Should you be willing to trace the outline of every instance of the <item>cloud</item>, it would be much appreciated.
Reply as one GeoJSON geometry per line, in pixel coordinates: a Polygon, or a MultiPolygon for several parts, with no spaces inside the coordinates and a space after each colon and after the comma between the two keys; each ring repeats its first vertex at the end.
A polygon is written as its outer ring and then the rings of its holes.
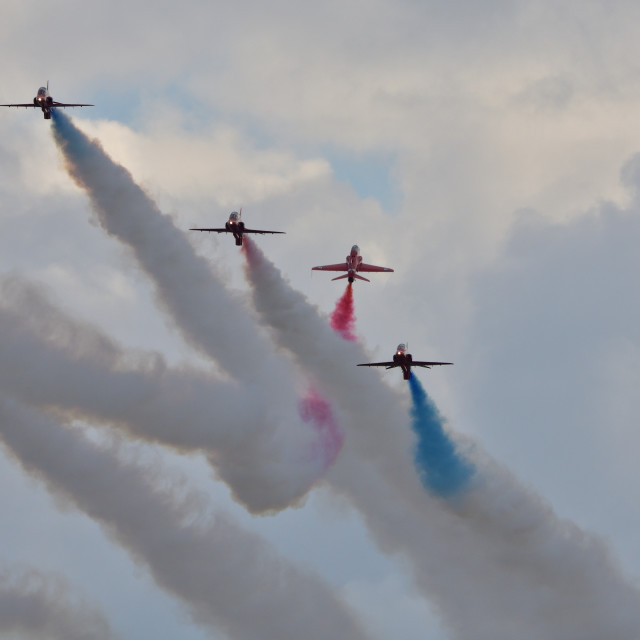
{"type": "Polygon", "coordinates": [[[111,640],[116,637],[113,633],[105,616],[86,602],[79,599],[71,590],[68,584],[59,576],[43,573],[32,568],[4,566],[0,571],[0,631],[4,634],[16,634],[34,639],[63,640],[87,640],[91,638],[102,640],[111,640]]]}
{"type": "MultiPolygon", "coordinates": [[[[359,242],[367,260],[396,268],[388,282],[356,290],[358,328],[376,354],[384,357],[400,340],[409,340],[416,355],[457,362],[448,375],[429,375],[429,392],[457,430],[475,434],[498,459],[507,460],[525,486],[534,485],[559,511],[609,537],[632,574],[638,565],[633,504],[638,500],[633,461],[637,337],[622,320],[634,317],[632,277],[609,270],[620,259],[635,272],[623,230],[599,252],[594,249],[621,211],[631,244],[635,237],[630,204],[635,196],[618,179],[620,163],[639,149],[636,5],[595,1],[576,7],[550,2],[459,3],[453,8],[432,2],[326,4],[304,9],[285,1],[267,9],[247,1],[219,8],[189,1],[178,8],[164,4],[152,21],[143,3],[112,4],[93,11],[66,2],[43,11],[34,3],[8,5],[0,50],[14,62],[6,70],[3,102],[30,98],[42,80],[42,50],[22,43],[56,41],[57,52],[47,60],[55,98],[95,101],[97,108],[73,116],[124,120],[127,131],[102,122],[87,125],[147,189],[182,228],[243,204],[253,220],[264,219],[287,231],[286,242],[261,242],[272,261],[325,312],[332,308],[338,291],[306,271],[311,265],[341,259],[352,242],[359,242]],[[392,217],[328,173],[332,157],[390,157],[400,203],[392,217]],[[194,131],[221,153],[210,163],[194,131]],[[523,210],[539,211],[538,221],[519,221],[523,210]],[[575,273],[564,263],[574,250],[578,255],[575,273]],[[595,208],[601,223],[581,226],[595,208]]],[[[103,326],[111,338],[162,352],[168,361],[193,356],[170,331],[164,331],[134,259],[98,229],[83,228],[87,201],[59,168],[40,113],[4,111],[2,264],[45,280],[56,303],[103,326]],[[134,298],[120,301],[122,288],[87,296],[87,290],[113,280],[96,276],[117,273],[134,298]]],[[[244,289],[237,270],[239,256],[220,241],[192,239],[229,286],[244,289]]],[[[410,446],[404,424],[362,439],[367,455],[393,466],[383,453],[410,446]]],[[[496,501],[495,512],[505,508],[517,524],[547,511],[518,486],[510,501],[496,501]]],[[[385,491],[375,464],[358,466],[348,452],[333,473],[362,473],[361,485],[385,491]]],[[[411,522],[426,537],[443,522],[425,517],[405,520],[399,508],[384,515],[400,528],[411,522]]],[[[451,565],[482,575],[483,566],[464,554],[451,565]]],[[[378,193],[337,168],[362,193],[378,193]]],[[[487,543],[487,564],[504,559],[487,543]]],[[[407,397],[386,393],[403,408],[407,397]]],[[[460,541],[443,525],[457,550],[460,541]]],[[[523,532],[513,526],[513,545],[523,532]]],[[[434,543],[434,555],[448,553],[434,543]]],[[[635,181],[632,164],[625,179],[635,181]]]]}
{"type": "Polygon", "coordinates": [[[328,163],[320,157],[299,159],[289,151],[277,148],[260,148],[240,130],[229,125],[205,125],[194,131],[189,131],[190,125],[176,108],[161,107],[155,111],[145,124],[144,132],[136,131],[124,125],[109,121],[79,123],[82,131],[92,138],[100,138],[110,156],[125,166],[143,184],[161,185],[161,196],[183,204],[189,202],[200,210],[191,213],[191,220],[209,220],[220,215],[220,209],[235,208],[297,189],[299,185],[326,177],[332,172],[328,163]],[[211,193],[215,194],[216,208],[202,211],[203,201],[211,202],[211,193]],[[177,165],[176,158],[182,158],[177,165]]]}
{"type": "MultiPolygon", "coordinates": [[[[629,438],[633,439],[633,401],[623,399],[622,389],[636,374],[629,357],[638,346],[638,306],[632,294],[639,265],[636,248],[639,234],[637,201],[624,209],[607,202],[596,206],[575,221],[555,225],[536,212],[522,213],[500,258],[491,267],[477,273],[473,281],[475,312],[464,350],[471,366],[462,374],[469,393],[469,402],[488,444],[534,480],[545,494],[555,493],[562,507],[591,522],[588,494],[602,492],[610,474],[594,475],[588,469],[605,464],[613,475],[624,471],[620,448],[629,450],[629,438]],[[518,445],[513,448],[513,434],[501,425],[519,423],[518,445]],[[536,460],[545,459],[545,474],[535,473],[536,460]],[[583,477],[585,484],[579,489],[571,484],[570,477],[583,477]],[[623,433],[626,444],[609,435],[623,433]],[[476,378],[471,386],[469,376],[476,378]]],[[[628,187],[635,190],[634,158],[622,169],[628,187]]],[[[626,520],[624,491],[609,507],[626,520]]],[[[614,524],[605,520],[599,524],[607,530],[614,524]]]]}

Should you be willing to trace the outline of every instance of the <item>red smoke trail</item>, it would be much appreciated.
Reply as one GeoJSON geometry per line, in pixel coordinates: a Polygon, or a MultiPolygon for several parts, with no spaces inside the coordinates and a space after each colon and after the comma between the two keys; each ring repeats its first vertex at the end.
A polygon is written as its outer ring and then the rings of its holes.
{"type": "MultiPolygon", "coordinates": [[[[338,332],[342,338],[348,341],[356,341],[357,337],[355,333],[355,320],[352,283],[349,283],[344,293],[338,301],[335,308],[330,317],[330,325],[334,331],[338,332]]],[[[253,269],[260,269],[262,264],[263,256],[259,249],[250,239],[245,236],[243,242],[243,249],[247,262],[248,268],[253,269]]]]}
{"type": "Polygon", "coordinates": [[[352,283],[349,283],[344,293],[337,303],[330,320],[332,329],[340,334],[346,341],[356,341],[357,338],[354,332],[355,328],[355,321],[352,283]]]}
{"type": "Polygon", "coordinates": [[[323,458],[324,470],[332,465],[344,442],[344,435],[338,425],[329,402],[313,389],[310,389],[306,396],[299,402],[299,412],[303,421],[311,424],[318,436],[318,440],[312,454],[314,458],[323,458]]]}

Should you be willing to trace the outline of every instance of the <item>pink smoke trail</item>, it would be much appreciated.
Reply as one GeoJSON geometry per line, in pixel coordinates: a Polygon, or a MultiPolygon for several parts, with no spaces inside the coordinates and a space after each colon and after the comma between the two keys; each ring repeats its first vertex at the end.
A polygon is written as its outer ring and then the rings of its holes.
{"type": "Polygon", "coordinates": [[[357,338],[354,332],[355,328],[355,321],[352,283],[349,283],[344,293],[338,301],[334,310],[331,316],[330,322],[332,329],[340,334],[342,338],[348,341],[356,341],[357,338]]]}
{"type": "Polygon", "coordinates": [[[316,391],[313,387],[299,403],[299,410],[302,420],[307,423],[311,423],[312,428],[316,431],[318,438],[317,445],[312,449],[313,458],[323,458],[324,470],[328,469],[334,462],[344,442],[344,434],[340,429],[333,413],[330,403],[316,391]]]}

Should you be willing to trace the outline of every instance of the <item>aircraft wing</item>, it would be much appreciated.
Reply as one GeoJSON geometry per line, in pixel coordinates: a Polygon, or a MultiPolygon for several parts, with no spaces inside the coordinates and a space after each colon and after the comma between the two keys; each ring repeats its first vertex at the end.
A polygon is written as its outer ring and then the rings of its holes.
{"type": "Polygon", "coordinates": [[[348,269],[346,262],[341,263],[313,267],[312,270],[338,271],[347,271],[348,269]]]}
{"type": "Polygon", "coordinates": [[[442,362],[438,362],[418,361],[412,361],[410,365],[415,366],[429,368],[432,366],[443,365],[451,365],[454,363],[442,362]]]}
{"type": "Polygon", "coordinates": [[[52,101],[51,105],[49,106],[58,107],[77,107],[90,106],[94,106],[93,104],[71,103],[63,103],[55,101],[52,101]]]}
{"type": "Polygon", "coordinates": [[[12,104],[6,104],[0,105],[0,106],[11,107],[23,107],[40,108],[40,105],[35,105],[31,102],[32,103],[12,104]]]}
{"type": "Polygon", "coordinates": [[[378,367],[383,366],[389,369],[395,367],[399,366],[398,364],[392,361],[391,362],[387,362],[367,363],[359,364],[356,366],[361,366],[378,367]]]}
{"type": "Polygon", "coordinates": [[[243,233],[264,234],[284,234],[287,232],[275,231],[263,230],[249,229],[245,228],[243,232],[243,233]]]}
{"type": "Polygon", "coordinates": [[[188,230],[193,230],[211,232],[216,232],[218,233],[227,232],[229,231],[225,228],[191,228],[188,230]]]}
{"type": "Polygon", "coordinates": [[[377,266],[363,263],[361,263],[358,268],[358,271],[367,272],[393,272],[394,270],[390,268],[382,267],[377,266]]]}

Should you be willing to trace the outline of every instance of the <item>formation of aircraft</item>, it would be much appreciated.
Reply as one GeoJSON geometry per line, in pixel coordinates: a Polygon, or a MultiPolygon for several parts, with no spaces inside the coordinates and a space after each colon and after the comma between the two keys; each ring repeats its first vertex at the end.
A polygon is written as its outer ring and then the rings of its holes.
{"type": "MultiPolygon", "coordinates": [[[[358,272],[393,272],[393,269],[364,263],[358,245],[353,245],[349,254],[346,258],[345,262],[313,267],[312,270],[331,271],[343,271],[347,273],[331,279],[336,280],[347,278],[350,284],[356,279],[371,282],[358,272]]],[[[399,366],[402,370],[404,379],[409,380],[411,376],[411,367],[418,367],[430,368],[434,366],[454,364],[446,362],[414,361],[405,344],[401,343],[397,348],[392,360],[388,362],[363,363],[356,366],[395,368],[399,366]]],[[[193,228],[189,230],[233,234],[236,246],[242,246],[245,234],[283,234],[287,232],[277,231],[252,229],[246,228],[241,218],[242,214],[242,209],[238,212],[231,212],[225,226],[220,228],[193,228]]],[[[46,86],[40,87],[32,103],[5,104],[0,106],[9,107],[41,108],[45,119],[51,119],[51,110],[55,108],[95,106],[91,104],[79,103],[65,103],[54,101],[49,93],[49,85],[48,80],[46,86]]]]}
{"type": "Polygon", "coordinates": [[[393,272],[394,270],[390,268],[371,265],[364,263],[358,245],[353,245],[349,254],[346,258],[346,262],[340,263],[313,267],[312,270],[335,271],[346,271],[347,273],[332,279],[332,281],[347,278],[350,283],[354,282],[354,278],[370,282],[368,279],[358,274],[358,272],[393,272]]]}
{"type": "Polygon", "coordinates": [[[51,109],[54,108],[95,106],[91,104],[75,103],[65,103],[54,101],[49,93],[49,84],[47,80],[46,86],[39,88],[37,94],[33,99],[33,103],[4,104],[0,106],[9,107],[39,108],[43,111],[44,119],[51,119],[51,109]]]}
{"type": "Polygon", "coordinates": [[[232,233],[235,239],[235,244],[242,247],[244,234],[282,234],[287,233],[281,231],[259,230],[246,228],[241,218],[242,212],[242,208],[239,212],[232,212],[229,216],[229,218],[224,227],[220,228],[192,228],[189,230],[195,230],[199,231],[223,233],[232,233]]]}
{"type": "Polygon", "coordinates": [[[398,367],[402,368],[404,380],[409,380],[411,376],[411,366],[429,368],[440,365],[451,365],[454,363],[442,362],[418,361],[414,361],[411,354],[407,352],[407,346],[403,343],[399,344],[393,357],[392,361],[387,362],[367,363],[359,364],[356,366],[381,367],[388,369],[398,367]]]}

